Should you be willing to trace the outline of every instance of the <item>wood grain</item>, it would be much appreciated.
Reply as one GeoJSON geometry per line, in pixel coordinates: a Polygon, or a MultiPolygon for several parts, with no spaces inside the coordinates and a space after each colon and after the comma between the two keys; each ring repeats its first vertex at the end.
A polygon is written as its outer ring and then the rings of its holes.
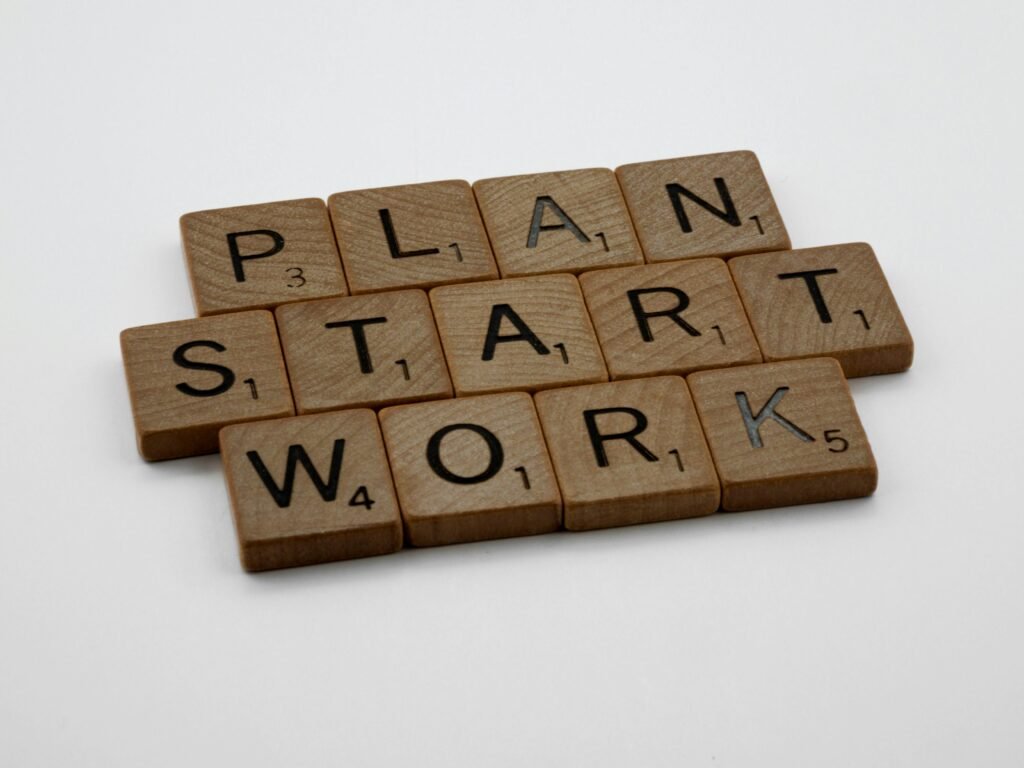
{"type": "Polygon", "coordinates": [[[788,249],[790,240],[756,155],[748,151],[728,152],[624,165],[615,169],[647,261],[656,262],[713,256],[728,257],[740,254],[788,249]],[[688,197],[681,188],[699,198],[717,213],[688,197]]]}
{"type": "Polygon", "coordinates": [[[578,273],[585,270],[643,263],[643,256],[615,175],[610,169],[595,168],[486,179],[475,182],[473,187],[502,277],[511,277],[563,272],[578,273]]]}
{"type": "Polygon", "coordinates": [[[664,374],[687,374],[698,370],[762,362],[761,354],[725,263],[718,259],[699,259],[689,261],[647,265],[590,272],[580,276],[579,281],[612,380],[664,374]]]}
{"type": "Polygon", "coordinates": [[[243,567],[251,572],[386,554],[402,548],[402,530],[400,514],[375,413],[370,410],[360,409],[230,426],[220,432],[221,451],[243,567]]]}
{"type": "Polygon", "coordinates": [[[711,514],[719,508],[718,478],[685,382],[680,377],[668,376],[557,389],[538,393],[534,398],[563,498],[565,527],[574,531],[685,518],[711,514]]]}
{"type": "Polygon", "coordinates": [[[400,288],[427,288],[443,284],[498,278],[498,273],[472,189],[466,181],[451,180],[345,192],[330,195],[328,205],[351,292],[357,294],[400,288]],[[388,226],[395,241],[389,244],[388,226]]]}
{"type": "Polygon", "coordinates": [[[287,416],[294,413],[290,389],[272,314],[264,310],[239,313],[130,328],[121,332],[121,346],[139,450],[144,459],[153,461],[217,452],[217,432],[228,424],[287,416]]]}
{"type": "Polygon", "coordinates": [[[847,378],[904,371],[911,366],[914,352],[913,340],[873,249],[866,243],[845,244],[742,257],[731,261],[729,266],[766,360],[771,361],[828,356],[838,359],[847,378]]]}
{"type": "Polygon", "coordinates": [[[605,381],[608,376],[577,280],[572,275],[551,275],[436,288],[429,294],[456,394],[460,396],[514,390],[534,391],[557,386],[605,381]],[[489,337],[493,340],[506,336],[511,339],[488,344],[489,337]]]}
{"type": "Polygon", "coordinates": [[[558,529],[561,519],[561,503],[558,488],[532,400],[526,393],[509,393],[392,407],[380,411],[380,419],[409,543],[415,546],[431,546],[551,532],[558,529]],[[432,460],[430,447],[433,441],[437,449],[432,460]]]}
{"type": "Polygon", "coordinates": [[[721,483],[723,510],[738,511],[858,497],[872,494],[877,484],[877,467],[839,363],[830,357],[698,372],[687,378],[721,483]]]}
{"type": "Polygon", "coordinates": [[[311,198],[185,213],[180,220],[181,235],[197,313],[202,316],[249,309],[272,308],[283,303],[347,294],[347,287],[324,200],[311,198]]]}
{"type": "Polygon", "coordinates": [[[427,296],[422,290],[405,290],[286,305],[277,310],[279,329],[298,413],[310,413],[349,407],[391,405],[452,396],[452,387],[427,296]]]}

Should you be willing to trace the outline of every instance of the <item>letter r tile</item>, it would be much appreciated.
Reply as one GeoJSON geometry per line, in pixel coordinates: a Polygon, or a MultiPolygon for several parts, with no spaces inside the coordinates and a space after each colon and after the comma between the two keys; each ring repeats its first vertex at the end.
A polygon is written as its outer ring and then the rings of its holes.
{"type": "Polygon", "coordinates": [[[415,546],[429,546],[551,532],[558,529],[561,521],[561,499],[532,399],[523,392],[444,400],[382,409],[380,419],[409,543],[415,546]]]}
{"type": "Polygon", "coordinates": [[[847,377],[899,372],[911,367],[914,349],[913,340],[872,247],[865,243],[845,244],[740,257],[729,262],[729,266],[766,360],[771,361],[829,356],[839,360],[847,377]]]}
{"type": "Polygon", "coordinates": [[[549,390],[536,394],[535,400],[563,498],[565,527],[574,531],[684,518],[710,514],[719,508],[719,484],[704,437],[685,382],[680,377],[667,376],[549,390]]]}
{"type": "Polygon", "coordinates": [[[684,261],[593,271],[580,276],[580,282],[611,377],[617,379],[663,374],[684,375],[698,370],[762,362],[761,354],[726,264],[721,259],[696,259],[684,261]]]}
{"type": "Polygon", "coordinates": [[[697,372],[687,378],[721,483],[723,510],[738,511],[858,497],[872,494],[877,484],[877,466],[839,363],[830,357],[802,360],[697,372]]]}
{"type": "Polygon", "coordinates": [[[616,171],[647,261],[656,262],[713,256],[725,258],[740,254],[788,249],[790,240],[756,155],[748,150],[621,165],[616,171]]]}
{"type": "Polygon", "coordinates": [[[472,189],[466,181],[452,180],[336,193],[329,197],[328,207],[351,291],[356,294],[403,288],[427,288],[448,283],[495,279],[498,273],[472,189]]]}
{"type": "Polygon", "coordinates": [[[242,562],[246,570],[259,571],[384,554],[400,550],[403,541],[400,515],[376,417],[372,410],[358,409],[229,426],[220,432],[220,444],[242,562]]]}

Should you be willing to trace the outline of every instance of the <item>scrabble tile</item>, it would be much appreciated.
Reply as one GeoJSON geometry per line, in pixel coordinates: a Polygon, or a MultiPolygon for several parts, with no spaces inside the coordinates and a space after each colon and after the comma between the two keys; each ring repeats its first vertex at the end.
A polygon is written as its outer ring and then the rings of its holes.
{"type": "Polygon", "coordinates": [[[450,285],[430,291],[430,298],[456,395],[478,395],[515,389],[532,391],[571,384],[588,384],[609,379],[576,278],[571,275],[546,275],[467,285],[450,285]]]}
{"type": "Polygon", "coordinates": [[[846,244],[743,257],[731,261],[729,266],[766,360],[771,361],[826,356],[839,360],[847,377],[898,372],[910,367],[913,357],[913,340],[871,246],[865,243],[846,244]]]}
{"type": "Polygon", "coordinates": [[[687,379],[720,478],[723,510],[738,511],[865,496],[873,493],[877,482],[876,464],[840,366],[833,358],[819,358],[692,373],[687,379]]]}
{"type": "Polygon", "coordinates": [[[321,199],[302,199],[186,213],[179,221],[196,310],[200,316],[250,309],[270,308],[286,302],[345,295],[347,288],[325,204],[321,199]]]}
{"type": "Polygon", "coordinates": [[[402,545],[401,518],[376,417],[370,409],[359,409],[229,426],[220,432],[220,445],[243,567],[251,572],[385,554],[399,550],[402,545]]]}
{"type": "Polygon", "coordinates": [[[121,346],[140,453],[146,460],[161,460],[217,452],[217,432],[228,424],[287,416],[294,414],[291,394],[272,313],[266,311],[252,311],[213,317],[157,324],[127,329],[121,333],[121,346]]]}
{"type": "Polygon", "coordinates": [[[643,263],[643,256],[614,173],[610,169],[597,168],[487,179],[475,182],[473,186],[502,277],[510,277],[562,272],[578,273],[584,270],[643,263]]]}
{"type": "Polygon", "coordinates": [[[789,238],[756,155],[749,150],[622,165],[616,171],[647,261],[655,262],[712,256],[724,258],[740,254],[787,249],[791,246],[789,238]]]}
{"type": "Polygon", "coordinates": [[[381,410],[380,418],[408,540],[413,546],[431,546],[551,532],[559,528],[561,517],[560,495],[531,397],[524,393],[510,393],[398,406],[381,410]]]}
{"type": "Polygon", "coordinates": [[[422,290],[406,290],[284,305],[277,310],[279,329],[298,413],[310,413],[349,407],[390,405],[452,396],[452,388],[427,296],[422,290]]]}
{"type": "Polygon", "coordinates": [[[725,263],[718,259],[694,260],[597,271],[581,275],[579,280],[611,378],[620,379],[663,374],[686,374],[701,369],[762,362],[759,349],[725,263]]]}
{"type": "Polygon", "coordinates": [[[472,189],[466,181],[453,180],[338,193],[330,196],[328,205],[351,292],[355,294],[410,287],[427,288],[447,283],[494,279],[498,274],[472,189]]]}
{"type": "Polygon", "coordinates": [[[719,505],[719,483],[686,383],[680,377],[668,376],[541,391],[534,398],[563,499],[565,527],[574,531],[694,517],[714,513],[719,505]]]}

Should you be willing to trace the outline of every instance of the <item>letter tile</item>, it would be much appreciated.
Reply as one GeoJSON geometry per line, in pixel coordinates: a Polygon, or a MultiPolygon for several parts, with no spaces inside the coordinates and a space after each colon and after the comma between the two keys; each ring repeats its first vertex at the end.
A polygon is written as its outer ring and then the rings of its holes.
{"type": "Polygon", "coordinates": [[[721,481],[723,510],[738,511],[866,496],[873,492],[877,483],[877,466],[840,366],[833,358],[813,359],[698,372],[687,379],[721,481]]]}
{"type": "Polygon", "coordinates": [[[510,393],[406,405],[381,410],[380,419],[409,542],[414,546],[429,546],[551,532],[558,529],[561,519],[561,500],[532,399],[526,393],[510,393]]]}

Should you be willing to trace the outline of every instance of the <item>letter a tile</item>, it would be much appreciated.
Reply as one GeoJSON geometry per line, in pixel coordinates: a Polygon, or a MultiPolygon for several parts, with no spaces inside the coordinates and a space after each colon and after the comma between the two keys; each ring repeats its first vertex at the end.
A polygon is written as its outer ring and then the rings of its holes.
{"type": "Polygon", "coordinates": [[[122,353],[140,453],[146,460],[155,461],[217,452],[217,432],[227,424],[288,416],[294,413],[291,393],[272,313],[258,310],[125,329],[121,335],[122,353]]]}
{"type": "Polygon", "coordinates": [[[557,389],[537,393],[535,400],[563,497],[565,527],[574,531],[685,518],[711,514],[719,508],[719,484],[703,433],[683,378],[668,376],[557,389]]]}
{"type": "Polygon", "coordinates": [[[712,256],[726,258],[740,254],[788,249],[790,240],[756,155],[748,151],[730,152],[624,165],[616,171],[647,261],[656,262],[712,256]]]}
{"type": "Polygon", "coordinates": [[[875,491],[878,470],[839,363],[830,357],[697,372],[687,379],[722,485],[722,508],[730,512],[865,496],[875,491]]]}
{"type": "Polygon", "coordinates": [[[375,413],[367,408],[230,426],[220,432],[221,449],[243,567],[252,572],[384,554],[396,551],[402,547],[402,531],[399,511],[375,413]]]}
{"type": "Polygon", "coordinates": [[[912,338],[872,248],[866,243],[845,244],[741,257],[730,262],[729,266],[766,360],[771,361],[828,356],[838,359],[847,377],[899,372],[911,367],[914,349],[912,338]]]}
{"type": "Polygon", "coordinates": [[[443,284],[498,278],[498,273],[472,189],[466,181],[452,180],[337,193],[329,197],[328,205],[351,292],[357,294],[400,288],[427,288],[443,284]]]}
{"type": "Polygon", "coordinates": [[[595,168],[479,180],[473,185],[502,276],[511,277],[560,272],[578,273],[584,270],[643,263],[643,256],[614,173],[610,169],[595,168]]]}
{"type": "Polygon", "coordinates": [[[430,297],[456,394],[461,396],[512,390],[532,391],[570,384],[592,383],[607,380],[607,372],[576,278],[570,275],[550,275],[435,288],[430,297]]]}
{"type": "Polygon", "coordinates": [[[324,200],[312,198],[194,212],[181,216],[180,226],[195,306],[200,316],[252,309],[269,308],[288,302],[345,295],[347,288],[324,200]]]}
{"type": "Polygon", "coordinates": [[[380,419],[409,542],[414,546],[430,546],[552,532],[558,529],[562,517],[560,496],[532,399],[526,393],[510,393],[398,406],[381,410],[380,419]]]}

